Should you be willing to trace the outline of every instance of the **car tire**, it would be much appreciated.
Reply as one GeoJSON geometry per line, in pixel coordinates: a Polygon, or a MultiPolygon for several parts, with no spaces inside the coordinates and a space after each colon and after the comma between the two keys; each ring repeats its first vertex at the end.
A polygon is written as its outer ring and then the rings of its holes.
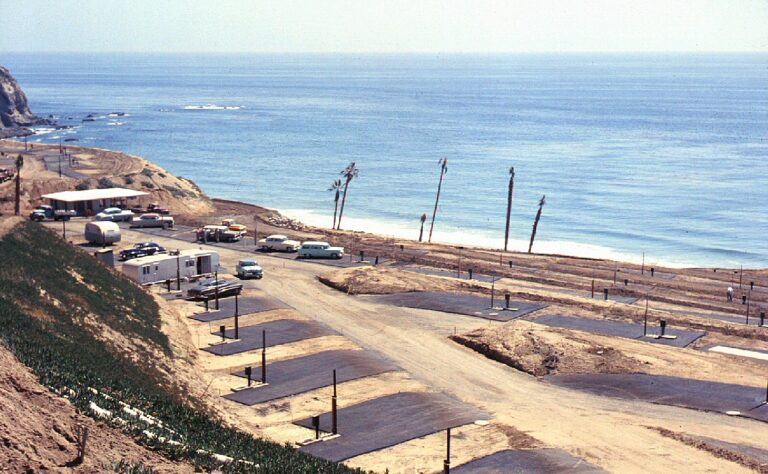
{"type": "Polygon", "coordinates": [[[332,255],[331,253],[331,258],[335,259],[339,259],[340,257],[338,253],[333,253],[332,255]]]}

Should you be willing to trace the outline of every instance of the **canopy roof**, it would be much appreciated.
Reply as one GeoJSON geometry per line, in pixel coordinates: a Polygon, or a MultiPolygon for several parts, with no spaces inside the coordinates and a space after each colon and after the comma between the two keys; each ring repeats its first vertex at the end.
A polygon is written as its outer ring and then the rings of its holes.
{"type": "Polygon", "coordinates": [[[42,198],[65,202],[71,202],[90,201],[108,199],[130,198],[149,195],[149,193],[125,188],[109,188],[105,189],[97,189],[77,191],[66,191],[43,195],[42,198]]]}

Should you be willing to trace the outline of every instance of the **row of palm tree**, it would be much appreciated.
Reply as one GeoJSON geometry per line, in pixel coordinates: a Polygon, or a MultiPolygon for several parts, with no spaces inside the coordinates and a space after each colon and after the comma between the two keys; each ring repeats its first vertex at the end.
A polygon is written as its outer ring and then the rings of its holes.
{"type": "MultiPolygon", "coordinates": [[[[340,230],[341,222],[348,192],[350,182],[360,174],[355,162],[351,162],[340,174],[341,178],[334,180],[328,191],[334,192],[334,202],[333,229],[340,230]],[[339,201],[341,197],[341,207],[339,210],[339,201]]],[[[511,210],[512,210],[515,172],[514,167],[510,167],[507,200],[506,220],[504,242],[504,251],[508,250],[511,210]]],[[[427,242],[431,242],[443,181],[447,171],[448,163],[447,158],[441,158],[438,163],[440,170],[437,192],[427,242]]],[[[543,211],[543,207],[546,203],[546,197],[544,194],[539,202],[539,207],[533,225],[528,251],[531,254],[539,222],[543,211]]],[[[428,214],[423,213],[420,218],[419,242],[423,241],[424,225],[428,214]]]]}
{"type": "MultiPolygon", "coordinates": [[[[509,172],[510,176],[508,186],[507,204],[506,221],[504,243],[504,251],[508,251],[508,245],[510,224],[510,220],[513,198],[515,172],[514,167],[510,167],[509,172]]],[[[447,159],[443,158],[439,161],[440,169],[440,174],[435,204],[433,212],[428,241],[431,242],[432,234],[444,176],[447,172],[447,159]]],[[[546,202],[545,196],[542,196],[534,222],[528,250],[528,254],[532,252],[532,248],[540,219],[543,211],[543,207],[546,202]]],[[[421,226],[419,236],[419,242],[422,242],[424,221],[426,220],[426,214],[422,214],[421,218],[421,226]]]]}
{"type": "Polygon", "coordinates": [[[328,190],[335,192],[335,205],[333,221],[333,229],[340,229],[344,209],[348,192],[348,189],[351,181],[359,175],[359,170],[356,166],[356,162],[352,162],[339,173],[343,179],[343,192],[342,189],[342,178],[336,179],[328,190]],[[341,207],[339,211],[339,199],[341,197],[341,207]],[[337,221],[337,209],[338,211],[338,220],[337,221]]]}

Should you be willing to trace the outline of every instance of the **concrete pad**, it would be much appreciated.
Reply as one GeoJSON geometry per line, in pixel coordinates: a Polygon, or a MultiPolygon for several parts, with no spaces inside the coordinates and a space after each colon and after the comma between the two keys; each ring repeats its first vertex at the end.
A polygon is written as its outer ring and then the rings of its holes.
{"type": "MultiPolygon", "coordinates": [[[[425,393],[405,392],[387,396],[345,407],[343,399],[339,400],[340,408],[338,412],[338,431],[341,436],[332,440],[312,444],[299,448],[303,452],[336,462],[381,449],[447,429],[468,424],[480,419],[488,419],[488,414],[449,396],[441,393],[425,393]]],[[[325,413],[320,416],[320,429],[325,432],[331,432],[331,413],[325,413]]],[[[311,417],[294,423],[312,429],[311,417]]]]}
{"type": "Polygon", "coordinates": [[[452,472],[464,474],[507,474],[546,473],[552,474],[563,473],[584,474],[603,473],[608,472],[560,449],[532,449],[530,450],[507,450],[483,457],[451,469],[452,472]]]}
{"type": "Polygon", "coordinates": [[[723,413],[730,411],[739,411],[742,416],[768,422],[768,406],[763,403],[766,398],[765,387],[760,388],[674,377],[642,374],[579,374],[577,375],[558,375],[545,377],[546,381],[553,384],[598,395],[695,409],[723,413]]]}
{"type": "Polygon", "coordinates": [[[764,361],[768,361],[768,352],[763,351],[751,350],[725,346],[720,346],[719,345],[708,348],[708,351],[751,358],[764,361]]]}
{"type": "Polygon", "coordinates": [[[490,307],[491,300],[489,296],[478,296],[460,293],[434,292],[412,292],[386,295],[369,295],[362,297],[378,303],[406,307],[460,314],[499,321],[509,321],[546,307],[546,304],[537,304],[518,301],[510,301],[510,307],[516,310],[503,310],[505,302],[502,294],[497,295],[494,301],[494,308],[490,307]]]}
{"type": "MultiPolygon", "coordinates": [[[[677,337],[673,338],[643,337],[643,325],[610,320],[604,320],[556,315],[548,315],[530,319],[533,322],[550,326],[583,331],[597,334],[627,338],[676,347],[686,347],[707,333],[704,332],[692,331],[669,328],[664,332],[668,335],[677,337]]],[[[660,330],[658,326],[648,326],[648,334],[658,334],[660,330]]]]}
{"type": "MultiPolygon", "coordinates": [[[[238,312],[239,316],[278,309],[290,308],[290,306],[275,298],[264,295],[257,296],[238,297],[238,312]]],[[[191,316],[192,319],[203,322],[210,322],[230,318],[234,316],[235,308],[235,302],[234,298],[220,299],[219,310],[197,313],[191,316]]],[[[209,308],[213,309],[215,306],[215,302],[209,302],[209,308]]]]}
{"type": "MultiPolygon", "coordinates": [[[[287,319],[282,319],[239,328],[239,340],[215,345],[201,349],[216,355],[230,355],[262,348],[262,331],[266,331],[266,347],[274,346],[324,336],[336,334],[333,330],[317,322],[287,319]]],[[[234,329],[230,328],[225,331],[225,338],[234,338],[234,329]]],[[[219,334],[215,332],[211,334],[219,334]]]]}
{"type": "MultiPolygon", "coordinates": [[[[252,405],[297,394],[332,385],[334,368],[338,383],[397,370],[397,366],[369,351],[345,350],[334,350],[267,364],[267,386],[244,389],[223,397],[246,405],[252,405]]],[[[253,366],[252,379],[261,381],[261,366],[253,366]]],[[[245,371],[241,370],[232,375],[245,377],[245,371]]]]}

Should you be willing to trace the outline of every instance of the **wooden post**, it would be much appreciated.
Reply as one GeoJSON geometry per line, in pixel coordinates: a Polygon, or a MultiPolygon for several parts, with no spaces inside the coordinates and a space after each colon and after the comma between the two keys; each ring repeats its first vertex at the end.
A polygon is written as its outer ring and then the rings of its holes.
{"type": "Polygon", "coordinates": [[[591,298],[594,299],[595,287],[595,281],[596,280],[592,279],[591,286],[591,298]]]}
{"type": "Polygon", "coordinates": [[[249,387],[251,386],[252,378],[252,367],[249,366],[245,368],[245,374],[247,378],[247,386],[249,387]]]}
{"type": "Polygon", "coordinates": [[[492,275],[492,283],[491,302],[491,309],[495,308],[494,307],[495,286],[495,279],[492,275]]]}
{"type": "Polygon", "coordinates": [[[646,295],[646,303],[644,317],[644,323],[643,336],[646,336],[647,334],[647,327],[648,307],[648,295],[646,295]]]}
{"type": "Polygon", "coordinates": [[[219,305],[218,284],[218,271],[216,271],[215,274],[215,306],[216,310],[220,310],[219,305]]]}
{"type": "Polygon", "coordinates": [[[333,373],[333,386],[332,409],[332,434],[338,434],[337,425],[337,384],[336,371],[334,368],[333,373]]]}
{"type": "Polygon", "coordinates": [[[448,428],[446,432],[446,457],[444,461],[443,470],[444,474],[450,474],[451,445],[451,428],[448,428]]]}
{"type": "Polygon", "coordinates": [[[739,282],[739,287],[741,290],[742,286],[743,268],[743,264],[741,267],[740,265],[739,277],[740,275],[739,282]]]}
{"type": "Polygon", "coordinates": [[[180,282],[180,251],[178,248],[177,250],[177,291],[181,291],[180,282]]]}
{"type": "Polygon", "coordinates": [[[262,341],[263,339],[262,348],[262,352],[261,371],[262,373],[261,378],[261,382],[266,384],[266,340],[265,329],[262,332],[262,341]]]}
{"type": "Polygon", "coordinates": [[[235,306],[234,323],[235,335],[235,339],[239,339],[239,321],[238,300],[238,296],[239,295],[235,294],[235,306]]]}
{"type": "Polygon", "coordinates": [[[746,325],[749,325],[749,317],[751,298],[751,291],[746,298],[747,298],[746,318],[746,325]]]}
{"type": "Polygon", "coordinates": [[[644,268],[645,252],[643,252],[642,257],[641,274],[642,275],[644,275],[644,268]]]}

